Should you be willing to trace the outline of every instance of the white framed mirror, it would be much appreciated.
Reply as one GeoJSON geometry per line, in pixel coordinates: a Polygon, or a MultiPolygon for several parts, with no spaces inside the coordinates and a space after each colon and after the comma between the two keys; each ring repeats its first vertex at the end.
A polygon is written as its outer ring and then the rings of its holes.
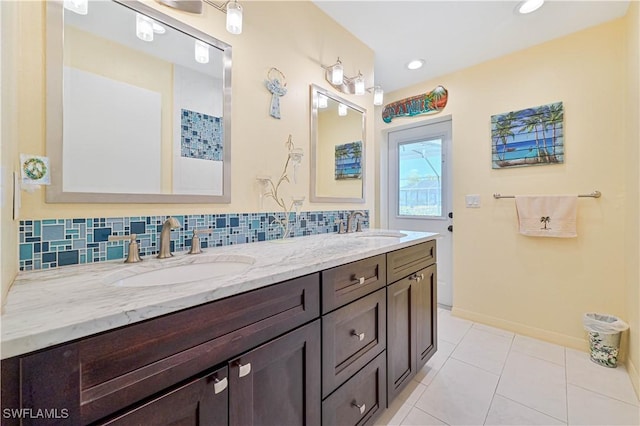
{"type": "Polygon", "coordinates": [[[73,11],[74,2],[47,1],[47,155],[51,160],[51,184],[46,191],[46,202],[54,203],[230,203],[231,149],[231,46],[160,12],[142,2],[90,0],[86,11],[73,11]]]}
{"type": "Polygon", "coordinates": [[[316,85],[310,85],[310,132],[311,146],[310,159],[311,163],[310,194],[310,202],[334,202],[365,203],[365,162],[366,142],[365,138],[366,118],[366,110],[316,85]]]}

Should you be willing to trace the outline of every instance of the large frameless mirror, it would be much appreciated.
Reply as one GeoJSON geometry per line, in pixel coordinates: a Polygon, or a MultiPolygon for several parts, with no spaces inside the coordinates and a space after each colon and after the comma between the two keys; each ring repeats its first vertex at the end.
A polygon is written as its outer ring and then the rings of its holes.
{"type": "Polygon", "coordinates": [[[74,10],[74,2],[47,1],[47,154],[51,159],[51,186],[47,188],[47,202],[130,203],[230,203],[231,46],[137,1],[115,1],[89,0],[87,10],[74,10]]]}
{"type": "Polygon", "coordinates": [[[311,181],[310,201],[315,202],[344,202],[359,203],[365,201],[365,133],[366,113],[364,109],[316,85],[310,85],[311,135],[311,181]]]}

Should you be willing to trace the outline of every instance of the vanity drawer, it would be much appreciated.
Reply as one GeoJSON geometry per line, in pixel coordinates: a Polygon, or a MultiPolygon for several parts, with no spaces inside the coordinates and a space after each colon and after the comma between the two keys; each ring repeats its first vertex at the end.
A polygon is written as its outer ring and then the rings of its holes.
{"type": "Polygon", "coordinates": [[[332,391],[379,354],[386,346],[386,288],[382,288],[376,292],[326,315],[322,319],[323,351],[323,397],[329,395],[332,391]]]}
{"type": "Polygon", "coordinates": [[[326,313],[357,299],[386,285],[386,265],[385,254],[380,255],[333,268],[322,272],[322,314],[326,313]]]}
{"type": "Polygon", "coordinates": [[[78,343],[81,388],[80,392],[81,416],[84,423],[91,422],[175,384],[309,321],[319,316],[319,274],[314,274],[182,311],[83,340],[78,343]]]}
{"type": "Polygon", "coordinates": [[[436,263],[436,243],[434,239],[420,244],[394,251],[387,254],[387,281],[389,284],[399,280],[432,264],[436,263]]]}
{"type": "Polygon", "coordinates": [[[323,425],[331,426],[338,425],[344,426],[373,424],[375,420],[386,407],[386,352],[384,351],[325,400],[322,405],[322,421],[323,425]]]}

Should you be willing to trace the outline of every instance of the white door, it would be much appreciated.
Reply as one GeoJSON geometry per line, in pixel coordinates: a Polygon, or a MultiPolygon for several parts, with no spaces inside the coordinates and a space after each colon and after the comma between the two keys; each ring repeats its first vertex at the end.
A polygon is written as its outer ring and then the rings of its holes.
{"type": "Polygon", "coordinates": [[[451,174],[448,166],[451,140],[451,118],[443,120],[434,120],[398,130],[388,132],[389,183],[388,188],[388,218],[389,228],[431,232],[438,232],[441,236],[437,241],[438,283],[438,303],[447,306],[453,305],[452,243],[451,174]]]}

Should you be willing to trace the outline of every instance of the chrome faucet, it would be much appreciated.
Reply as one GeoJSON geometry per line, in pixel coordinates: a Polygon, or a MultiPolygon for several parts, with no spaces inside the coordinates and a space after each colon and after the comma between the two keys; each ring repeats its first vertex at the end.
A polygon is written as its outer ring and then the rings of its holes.
{"type": "Polygon", "coordinates": [[[170,237],[171,229],[176,229],[180,227],[178,220],[172,217],[168,217],[163,224],[160,236],[159,251],[158,255],[156,257],[160,259],[168,258],[174,256],[171,252],[170,245],[170,237]]]}
{"type": "MultiPolygon", "coordinates": [[[[353,211],[353,212],[349,214],[347,221],[346,230],[347,233],[352,232],[352,223],[358,214],[359,215],[364,218],[365,214],[363,211],[353,211]]],[[[355,233],[356,232],[360,232],[362,231],[361,227],[360,222],[358,222],[355,233]]]]}

